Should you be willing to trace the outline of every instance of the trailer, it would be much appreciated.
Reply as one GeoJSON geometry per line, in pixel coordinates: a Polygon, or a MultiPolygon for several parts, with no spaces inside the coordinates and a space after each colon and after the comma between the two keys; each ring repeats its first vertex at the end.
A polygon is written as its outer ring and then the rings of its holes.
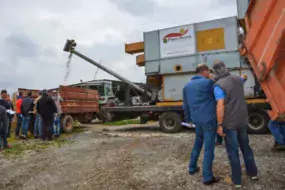
{"type": "Polygon", "coordinates": [[[83,124],[90,123],[93,119],[97,118],[101,118],[103,116],[100,114],[99,105],[99,95],[97,90],[86,89],[75,87],[64,86],[60,86],[59,89],[60,96],[63,98],[63,102],[61,102],[62,112],[63,112],[61,118],[62,130],[67,133],[72,131],[73,129],[75,119],[76,120],[83,124]]]}
{"type": "MultiPolygon", "coordinates": [[[[61,128],[64,132],[69,133],[73,131],[74,121],[78,121],[83,124],[90,123],[93,119],[98,118],[105,118],[100,111],[99,106],[99,95],[97,90],[87,89],[76,87],[63,86],[59,86],[58,91],[63,100],[61,103],[62,112],[61,119],[61,128]]],[[[32,98],[37,98],[40,90],[34,89],[29,89],[19,88],[17,93],[22,92],[25,96],[28,92],[32,92],[32,98]]],[[[33,114],[29,128],[33,134],[33,126],[35,118],[33,114]]],[[[52,90],[49,90],[48,93],[52,93],[52,90]]]]}

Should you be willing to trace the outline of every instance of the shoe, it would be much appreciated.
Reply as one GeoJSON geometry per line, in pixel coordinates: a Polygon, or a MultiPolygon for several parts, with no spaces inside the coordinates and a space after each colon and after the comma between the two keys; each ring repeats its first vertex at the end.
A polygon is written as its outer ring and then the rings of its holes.
{"type": "Polygon", "coordinates": [[[19,138],[26,140],[27,138],[27,136],[25,135],[21,135],[21,137],[19,138]]]}
{"type": "Polygon", "coordinates": [[[203,182],[205,186],[206,185],[211,185],[215,183],[217,183],[221,180],[220,179],[219,177],[212,177],[212,180],[205,182],[203,182]]]}
{"type": "Polygon", "coordinates": [[[231,178],[230,177],[226,177],[225,180],[225,182],[235,187],[236,188],[240,188],[243,186],[240,184],[234,184],[231,178]]]}
{"type": "Polygon", "coordinates": [[[223,143],[216,142],[216,146],[221,146],[222,144],[223,143]]]}
{"type": "Polygon", "coordinates": [[[188,171],[189,175],[194,175],[194,174],[199,172],[200,170],[200,168],[198,166],[195,171],[188,171]]]}
{"type": "Polygon", "coordinates": [[[273,151],[278,151],[285,150],[285,145],[281,145],[276,142],[275,143],[271,149],[273,151]]]}
{"type": "Polygon", "coordinates": [[[7,147],[3,147],[6,149],[12,148],[12,146],[10,145],[5,146],[7,147]]]}
{"type": "Polygon", "coordinates": [[[258,179],[258,177],[256,176],[252,176],[249,178],[253,181],[257,181],[258,179]]]}

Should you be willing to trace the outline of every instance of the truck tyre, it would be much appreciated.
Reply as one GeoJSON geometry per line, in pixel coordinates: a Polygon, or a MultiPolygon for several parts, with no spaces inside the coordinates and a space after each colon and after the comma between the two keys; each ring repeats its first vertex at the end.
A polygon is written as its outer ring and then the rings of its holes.
{"type": "Polygon", "coordinates": [[[265,110],[261,110],[261,109],[259,110],[253,110],[249,111],[249,120],[248,129],[248,133],[255,134],[263,134],[268,132],[268,129],[269,117],[265,110]]]}
{"type": "Polygon", "coordinates": [[[72,132],[73,128],[74,121],[73,120],[72,116],[68,115],[65,115],[62,119],[62,128],[64,132],[68,133],[72,132]]]}
{"type": "Polygon", "coordinates": [[[160,115],[159,119],[159,123],[160,127],[164,132],[169,133],[176,133],[181,131],[182,129],[181,122],[182,124],[181,115],[175,112],[168,112],[160,115]]]}
{"type": "Polygon", "coordinates": [[[116,105],[116,103],[114,99],[109,99],[106,104],[106,107],[115,107],[116,105]]]}
{"type": "Polygon", "coordinates": [[[148,122],[148,118],[146,117],[140,116],[140,124],[146,124],[148,122]]]}

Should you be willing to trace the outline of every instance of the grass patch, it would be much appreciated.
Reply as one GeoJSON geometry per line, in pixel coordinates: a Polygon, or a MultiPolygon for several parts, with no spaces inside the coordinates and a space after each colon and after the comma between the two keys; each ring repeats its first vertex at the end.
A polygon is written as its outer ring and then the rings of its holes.
{"type": "Polygon", "coordinates": [[[69,137],[71,137],[76,134],[86,131],[87,129],[83,127],[74,127],[72,132],[70,133],[62,133],[58,139],[55,139],[51,141],[47,141],[35,140],[30,132],[28,134],[29,139],[27,140],[19,140],[14,138],[14,132],[12,129],[11,134],[11,138],[7,139],[9,144],[13,147],[9,149],[6,149],[2,152],[3,156],[7,158],[11,158],[21,156],[24,152],[28,151],[35,152],[46,149],[51,146],[59,148],[66,144],[70,144],[75,142],[75,140],[70,140],[69,137]]]}
{"type": "Polygon", "coordinates": [[[4,151],[3,152],[4,157],[10,157],[8,158],[19,156],[26,151],[29,151],[38,152],[41,150],[47,149],[48,147],[53,146],[60,148],[61,147],[66,144],[71,144],[75,142],[74,140],[70,140],[63,138],[61,139],[56,139],[52,141],[47,141],[45,142],[37,140],[23,141],[20,143],[14,144],[13,147],[4,151]]]}
{"type": "Polygon", "coordinates": [[[103,125],[112,126],[119,126],[133,124],[140,124],[140,121],[136,119],[132,120],[124,120],[120,121],[110,122],[103,123],[103,125]]]}

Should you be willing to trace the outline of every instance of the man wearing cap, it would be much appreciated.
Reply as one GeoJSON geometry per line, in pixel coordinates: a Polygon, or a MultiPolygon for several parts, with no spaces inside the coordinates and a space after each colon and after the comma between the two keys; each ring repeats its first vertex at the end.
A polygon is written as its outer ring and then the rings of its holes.
{"type": "Polygon", "coordinates": [[[214,157],[215,141],[217,133],[216,107],[216,103],[213,92],[213,88],[214,82],[211,78],[208,66],[204,64],[199,64],[196,69],[196,74],[190,81],[183,89],[183,108],[186,122],[190,123],[192,120],[195,125],[195,129],[196,137],[194,145],[191,153],[189,166],[188,171],[190,175],[194,175],[195,173],[199,172],[199,168],[197,164],[199,157],[203,144],[205,144],[205,150],[203,162],[203,183],[206,185],[210,185],[214,183],[219,182],[219,177],[214,177],[213,174],[212,168],[214,157]]]}
{"type": "Polygon", "coordinates": [[[214,88],[214,92],[215,98],[217,102],[217,108],[218,134],[225,137],[226,151],[227,149],[228,156],[232,170],[232,174],[231,179],[229,182],[236,187],[241,187],[241,169],[239,155],[239,146],[241,150],[244,158],[246,169],[247,174],[249,175],[251,180],[257,180],[257,169],[252,149],[249,145],[249,140],[247,132],[248,118],[248,114],[246,100],[244,94],[244,89],[243,84],[247,78],[246,76],[238,76],[230,74],[227,69],[225,65],[222,61],[215,61],[213,65],[213,70],[216,76],[216,82],[214,88]]]}

